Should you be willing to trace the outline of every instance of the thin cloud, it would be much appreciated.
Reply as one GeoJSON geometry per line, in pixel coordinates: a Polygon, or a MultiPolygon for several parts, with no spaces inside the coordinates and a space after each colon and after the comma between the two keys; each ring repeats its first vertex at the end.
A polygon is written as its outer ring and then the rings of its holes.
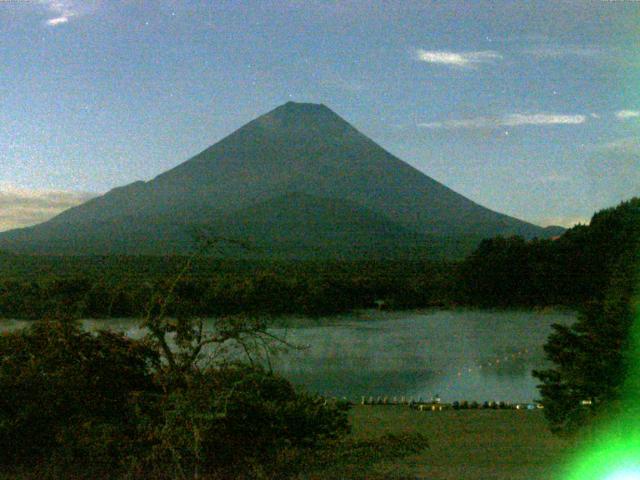
{"type": "Polygon", "coordinates": [[[440,122],[419,123],[418,127],[433,129],[440,129],[442,128],[447,129],[468,128],[472,129],[479,128],[491,128],[500,126],[499,120],[497,119],[486,117],[476,117],[478,118],[455,120],[448,120],[440,122]]]}
{"type": "Polygon", "coordinates": [[[629,136],[610,140],[594,146],[585,152],[583,176],[588,179],[586,193],[590,199],[602,205],[613,204],[625,198],[629,198],[637,194],[640,182],[640,138],[629,136]]]}
{"type": "Polygon", "coordinates": [[[10,184],[0,184],[0,231],[29,226],[46,221],[65,210],[85,202],[96,196],[92,193],[55,190],[39,190],[18,188],[10,184]]]}
{"type": "Polygon", "coordinates": [[[550,173],[527,177],[526,179],[521,179],[522,183],[536,185],[546,185],[553,184],[566,183],[572,181],[572,177],[568,175],[559,173],[556,171],[551,171],[550,173]]]}
{"type": "Polygon", "coordinates": [[[59,17],[53,18],[46,21],[46,24],[50,26],[55,26],[66,23],[69,21],[69,16],[61,16],[59,17]]]}
{"type": "Polygon", "coordinates": [[[508,127],[512,127],[530,125],[572,125],[584,123],[588,118],[584,115],[568,115],[539,113],[537,114],[510,114],[500,117],[479,117],[468,119],[449,120],[436,122],[419,123],[417,127],[432,129],[474,129],[508,127]]]}
{"type": "Polygon", "coordinates": [[[45,7],[48,13],[49,18],[43,23],[50,27],[57,27],[69,23],[73,18],[77,18],[89,14],[93,13],[98,9],[101,0],[39,0],[39,4],[45,7]]]}
{"type": "Polygon", "coordinates": [[[621,110],[617,112],[616,111],[615,116],[620,120],[625,120],[627,119],[640,117],[640,111],[636,110],[621,110]]]}
{"type": "Polygon", "coordinates": [[[365,89],[365,84],[359,80],[346,77],[334,71],[329,70],[321,74],[319,84],[323,87],[346,91],[352,93],[357,93],[365,89]]]}
{"type": "Polygon", "coordinates": [[[560,59],[568,57],[572,57],[593,58],[603,56],[605,52],[601,48],[570,45],[541,45],[530,48],[524,49],[523,53],[539,58],[560,59]]]}
{"type": "Polygon", "coordinates": [[[610,153],[627,154],[632,155],[630,154],[640,155],[640,139],[633,137],[628,137],[614,140],[597,145],[591,149],[595,151],[603,153],[607,152],[610,153]]]}
{"type": "Polygon", "coordinates": [[[586,121],[586,115],[568,115],[546,114],[533,114],[529,115],[517,114],[511,114],[504,118],[502,125],[507,126],[532,125],[544,125],[567,124],[580,124],[586,121]]]}
{"type": "Polygon", "coordinates": [[[461,68],[475,68],[482,64],[492,63],[503,58],[502,55],[494,51],[455,52],[447,51],[430,51],[422,49],[416,49],[414,56],[416,60],[427,63],[444,65],[461,68]]]}
{"type": "Polygon", "coordinates": [[[568,175],[564,175],[553,172],[549,174],[542,176],[537,179],[538,183],[546,184],[559,183],[564,183],[569,181],[572,179],[568,175]]]}
{"type": "Polygon", "coordinates": [[[45,24],[52,27],[55,27],[69,22],[70,18],[76,15],[75,6],[73,0],[41,0],[41,3],[46,6],[50,14],[55,15],[55,17],[46,20],[45,24]]]}

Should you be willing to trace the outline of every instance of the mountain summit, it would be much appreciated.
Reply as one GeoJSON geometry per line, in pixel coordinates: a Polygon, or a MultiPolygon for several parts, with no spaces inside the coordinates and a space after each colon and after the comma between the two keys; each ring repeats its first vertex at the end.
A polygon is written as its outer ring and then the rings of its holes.
{"type": "Polygon", "coordinates": [[[255,119],[189,160],[147,182],[137,182],[118,188],[67,211],[40,225],[0,234],[0,248],[18,252],[73,254],[148,253],[158,254],[181,253],[191,248],[193,228],[204,228],[216,234],[254,242],[266,256],[305,257],[335,257],[372,254],[392,257],[420,251],[429,255],[467,251],[481,238],[498,235],[549,236],[545,229],[484,208],[434,180],[387,152],[324,105],[288,102],[255,119]]]}

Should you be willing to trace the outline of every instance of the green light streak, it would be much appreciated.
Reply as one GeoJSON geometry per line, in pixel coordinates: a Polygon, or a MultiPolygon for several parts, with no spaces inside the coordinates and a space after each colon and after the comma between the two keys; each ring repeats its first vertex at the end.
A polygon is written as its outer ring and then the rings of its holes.
{"type": "MultiPolygon", "coordinates": [[[[592,445],[587,450],[578,460],[569,466],[568,473],[564,478],[568,480],[621,480],[640,479],[640,432],[635,432],[631,435],[624,435],[624,424],[619,423],[607,432],[599,436],[598,440],[592,445]]],[[[635,424],[627,427],[627,432],[631,429],[637,429],[637,418],[635,424]]]]}
{"type": "Polygon", "coordinates": [[[595,440],[591,441],[568,466],[565,474],[561,478],[565,480],[640,480],[640,310],[637,299],[634,306],[634,321],[630,334],[630,347],[626,354],[629,367],[623,390],[619,413],[608,425],[598,428],[594,436],[595,440]]]}

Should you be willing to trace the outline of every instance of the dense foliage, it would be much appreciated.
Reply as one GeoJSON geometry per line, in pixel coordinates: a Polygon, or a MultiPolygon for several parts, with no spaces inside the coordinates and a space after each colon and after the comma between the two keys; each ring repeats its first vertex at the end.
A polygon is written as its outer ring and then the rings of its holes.
{"type": "Polygon", "coordinates": [[[576,255],[579,269],[585,275],[575,278],[582,290],[590,298],[582,308],[578,321],[570,327],[555,325],[554,331],[545,347],[548,358],[554,363],[552,368],[534,373],[542,382],[540,390],[545,406],[545,414],[553,430],[566,433],[572,432],[604,412],[612,413],[619,403],[631,361],[637,361],[637,346],[631,345],[630,331],[637,308],[634,299],[638,291],[640,260],[640,199],[634,199],[615,208],[602,211],[595,215],[589,227],[581,228],[570,236],[569,240],[580,246],[581,258],[576,255]]]}
{"type": "Polygon", "coordinates": [[[63,468],[70,467],[79,459],[83,459],[86,467],[103,464],[108,467],[129,455],[135,455],[137,449],[136,402],[140,395],[151,394],[157,391],[152,378],[152,365],[158,361],[157,355],[144,345],[114,333],[104,332],[94,335],[81,331],[72,321],[43,321],[35,323],[26,331],[3,335],[0,340],[0,460],[4,466],[39,463],[43,466],[50,461],[63,468]]]}
{"type": "Polygon", "coordinates": [[[482,241],[477,250],[461,263],[459,270],[459,283],[458,298],[461,303],[484,306],[531,306],[556,305],[581,306],[587,302],[602,298],[621,256],[638,248],[638,224],[637,211],[640,199],[634,199],[615,208],[603,210],[594,215],[589,226],[581,225],[572,228],[556,239],[526,241],[519,237],[498,237],[482,241]]]}
{"type": "MultiPolygon", "coordinates": [[[[210,316],[243,313],[266,314],[332,314],[359,308],[372,308],[381,301],[389,308],[416,308],[447,305],[467,305],[487,307],[524,307],[558,305],[577,307],[602,294],[611,273],[610,265],[626,246],[625,226],[616,223],[615,216],[604,222],[605,211],[595,214],[593,225],[574,227],[555,240],[525,240],[520,237],[498,237],[482,241],[474,252],[461,263],[394,261],[273,262],[227,261],[210,258],[200,258],[175,288],[175,294],[180,300],[170,307],[170,314],[179,315],[178,307],[195,315],[210,316]]],[[[184,261],[184,257],[51,257],[5,256],[0,262],[0,318],[35,318],[53,310],[72,311],[78,316],[99,318],[142,317],[146,300],[152,291],[166,288],[167,281],[184,261]]]]}
{"type": "Polygon", "coordinates": [[[71,320],[38,321],[26,330],[3,334],[0,341],[0,470],[15,471],[18,477],[61,478],[250,478],[261,475],[269,477],[283,451],[311,449],[348,431],[347,406],[294,390],[288,381],[255,365],[226,361],[202,364],[204,344],[242,340],[243,335],[258,334],[261,327],[249,328],[243,320],[226,322],[226,326],[213,333],[202,332],[197,324],[185,320],[179,325],[156,312],[146,319],[159,327],[144,340],[133,340],[112,332],[87,333],[71,320]],[[168,358],[162,347],[178,330],[182,336],[172,348],[173,359],[168,358]]]}
{"type": "MultiPolygon", "coordinates": [[[[223,262],[205,258],[195,262],[189,274],[182,277],[175,291],[178,301],[169,307],[171,314],[179,314],[178,308],[194,314],[208,316],[244,313],[267,314],[331,314],[358,308],[373,308],[377,300],[382,300],[389,306],[397,308],[412,308],[443,304],[450,301],[453,281],[452,269],[449,265],[420,262],[403,262],[263,263],[223,262]]],[[[53,310],[70,311],[83,318],[138,317],[144,315],[144,306],[151,292],[167,288],[167,278],[171,278],[185,259],[181,257],[17,257],[0,263],[0,317],[36,319],[53,310]]]]}

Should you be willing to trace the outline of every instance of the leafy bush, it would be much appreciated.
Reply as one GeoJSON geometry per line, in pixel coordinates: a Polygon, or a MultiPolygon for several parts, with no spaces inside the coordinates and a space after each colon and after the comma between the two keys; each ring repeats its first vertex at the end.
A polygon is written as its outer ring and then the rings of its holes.
{"type": "Polygon", "coordinates": [[[0,336],[0,463],[9,465],[54,457],[72,462],[83,459],[89,464],[99,445],[101,462],[110,468],[118,466],[136,436],[136,414],[133,399],[137,393],[156,391],[150,367],[158,360],[156,354],[142,344],[112,332],[101,332],[96,335],[81,331],[78,325],[71,321],[42,321],[23,331],[0,336]],[[105,437],[105,432],[112,432],[109,442],[105,437]]]}
{"type": "Polygon", "coordinates": [[[84,333],[74,321],[38,321],[27,329],[3,335],[0,339],[0,464],[12,468],[21,467],[33,475],[44,478],[203,478],[241,478],[272,470],[283,449],[311,449],[348,431],[347,406],[296,391],[288,381],[259,367],[240,364],[224,364],[201,369],[195,361],[181,364],[179,370],[167,370],[166,360],[153,342],[132,340],[113,332],[84,333]]]}
{"type": "Polygon", "coordinates": [[[148,472],[158,467],[172,478],[176,475],[197,476],[204,473],[224,478],[251,476],[256,469],[266,473],[274,467],[281,452],[286,449],[315,447],[348,431],[347,408],[346,404],[327,402],[321,398],[297,392],[285,379],[256,367],[231,365],[221,368],[208,370],[191,378],[187,387],[177,389],[164,398],[162,419],[151,419],[147,424],[151,426],[149,434],[155,441],[153,454],[144,470],[148,472]]]}

